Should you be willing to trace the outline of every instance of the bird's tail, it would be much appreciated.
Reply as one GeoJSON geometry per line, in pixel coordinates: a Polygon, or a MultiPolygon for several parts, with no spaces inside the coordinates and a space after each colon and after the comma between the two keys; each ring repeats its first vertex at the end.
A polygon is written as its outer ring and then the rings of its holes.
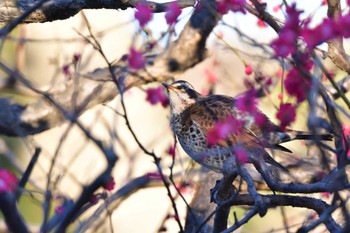
{"type": "Polygon", "coordinates": [[[274,132],[275,136],[274,137],[270,137],[270,139],[272,143],[270,144],[278,144],[294,140],[317,140],[332,141],[333,137],[333,135],[329,133],[321,134],[316,134],[316,135],[309,132],[300,131],[292,130],[287,130],[283,132],[274,132]]]}

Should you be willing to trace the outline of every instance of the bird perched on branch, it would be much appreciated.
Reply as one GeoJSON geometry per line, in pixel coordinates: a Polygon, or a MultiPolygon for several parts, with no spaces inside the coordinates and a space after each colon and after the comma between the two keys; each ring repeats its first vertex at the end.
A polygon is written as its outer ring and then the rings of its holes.
{"type": "Polygon", "coordinates": [[[186,81],[179,80],[170,84],[162,83],[167,90],[169,96],[171,111],[170,120],[171,126],[184,150],[192,159],[210,169],[219,172],[223,172],[225,162],[229,156],[234,155],[237,163],[252,162],[261,158],[264,161],[280,168],[286,170],[283,166],[273,159],[263,148],[277,149],[287,152],[292,152],[279,144],[293,140],[332,140],[333,136],[329,134],[313,135],[306,132],[290,130],[281,130],[281,128],[270,121],[267,116],[257,109],[254,113],[253,117],[251,113],[243,111],[236,106],[236,99],[228,96],[220,95],[214,95],[204,96],[199,93],[186,81]],[[209,135],[218,124],[224,125],[223,133],[215,135],[209,135]],[[214,137],[218,137],[212,142],[207,139],[214,137]]]}

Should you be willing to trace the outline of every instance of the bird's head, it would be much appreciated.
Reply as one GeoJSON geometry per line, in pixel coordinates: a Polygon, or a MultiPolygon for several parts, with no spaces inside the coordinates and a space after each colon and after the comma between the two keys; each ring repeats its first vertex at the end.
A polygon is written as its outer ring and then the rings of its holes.
{"type": "Polygon", "coordinates": [[[198,92],[195,91],[192,85],[185,81],[181,80],[174,82],[170,84],[163,83],[163,85],[167,90],[169,97],[170,103],[173,113],[178,114],[179,114],[194,103],[196,102],[197,98],[201,96],[198,92]]]}

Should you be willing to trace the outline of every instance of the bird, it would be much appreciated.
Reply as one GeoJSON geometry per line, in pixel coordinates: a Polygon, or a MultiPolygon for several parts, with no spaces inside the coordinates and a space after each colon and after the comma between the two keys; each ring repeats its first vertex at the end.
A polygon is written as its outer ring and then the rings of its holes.
{"type": "Polygon", "coordinates": [[[178,80],[170,84],[162,83],[166,89],[169,98],[170,108],[170,125],[184,151],[195,161],[211,170],[223,173],[225,168],[225,161],[236,152],[234,148],[243,148],[251,154],[248,159],[260,156],[265,162],[284,170],[288,171],[285,167],[273,159],[265,150],[265,148],[276,149],[291,153],[292,151],[279,144],[294,140],[332,140],[333,135],[329,133],[316,135],[306,132],[288,129],[282,130],[281,127],[273,123],[264,113],[257,109],[257,114],[265,120],[262,125],[255,122],[253,117],[237,108],[235,98],[229,96],[216,94],[210,95],[203,95],[196,91],[192,85],[186,81],[182,80],[178,80]],[[221,139],[214,145],[210,145],[207,136],[211,129],[213,129],[218,122],[222,122],[226,119],[239,120],[242,124],[238,132],[234,129],[225,139],[221,139]]]}

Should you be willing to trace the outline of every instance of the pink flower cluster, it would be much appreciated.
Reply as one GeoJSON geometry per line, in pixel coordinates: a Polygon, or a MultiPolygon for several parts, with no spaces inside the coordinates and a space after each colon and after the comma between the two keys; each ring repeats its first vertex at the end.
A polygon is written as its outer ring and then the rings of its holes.
{"type": "Polygon", "coordinates": [[[312,29],[308,27],[310,21],[309,19],[302,23],[299,17],[302,11],[296,9],[296,5],[294,2],[292,5],[286,8],[286,14],[287,16],[285,25],[279,33],[278,38],[272,41],[271,46],[275,51],[276,56],[286,57],[291,54],[293,54],[297,51],[298,47],[297,40],[302,37],[308,48],[311,49],[320,44],[330,40],[339,37],[350,38],[350,13],[339,17],[335,19],[327,18],[322,21],[319,25],[312,29]]]}
{"type": "MultiPolygon", "coordinates": [[[[285,87],[288,94],[297,98],[298,103],[299,103],[305,100],[309,91],[311,87],[311,80],[308,80],[297,67],[293,67],[288,73],[286,78],[284,82],[284,87],[285,87]]],[[[312,68],[313,64],[312,60],[307,60],[307,58],[301,58],[304,60],[300,61],[304,63],[299,66],[299,69],[301,69],[305,72],[307,72],[312,68]]],[[[306,56],[301,56],[304,57],[306,56]]]]}
{"type": "Polygon", "coordinates": [[[177,2],[171,2],[168,7],[166,12],[165,17],[167,24],[170,25],[175,24],[177,22],[177,18],[178,18],[182,11],[182,10],[179,6],[177,2]]]}
{"type": "Polygon", "coordinates": [[[168,97],[164,91],[164,88],[160,87],[156,87],[158,88],[150,88],[146,90],[146,95],[147,93],[146,99],[150,104],[155,105],[160,102],[163,107],[167,107],[169,103],[169,101],[168,97]]]}
{"type": "Polygon", "coordinates": [[[235,118],[231,116],[228,116],[224,121],[220,121],[215,124],[207,133],[207,139],[208,145],[212,146],[216,144],[220,141],[224,139],[224,140],[230,135],[236,134],[236,135],[242,132],[244,124],[244,122],[235,118]]]}
{"type": "Polygon", "coordinates": [[[112,191],[115,187],[115,181],[113,177],[111,176],[108,181],[104,184],[103,183],[103,188],[108,191],[112,191]]]}
{"type": "Polygon", "coordinates": [[[221,1],[218,1],[217,4],[217,11],[221,14],[223,15],[228,13],[229,11],[236,12],[243,12],[241,13],[245,14],[245,9],[244,9],[246,2],[246,0],[225,0],[221,1]]]}
{"type": "Polygon", "coordinates": [[[0,193],[9,192],[13,192],[16,190],[17,186],[17,178],[14,174],[9,171],[5,169],[0,169],[0,193]]]}
{"type": "Polygon", "coordinates": [[[302,12],[296,9],[296,5],[294,2],[291,6],[287,7],[286,12],[287,16],[286,20],[285,25],[280,31],[278,36],[279,37],[272,41],[271,46],[275,51],[276,56],[286,57],[290,54],[294,54],[297,50],[298,49],[297,40],[300,35],[300,21],[299,17],[302,12]]]}
{"type": "Polygon", "coordinates": [[[304,40],[307,45],[307,47],[311,49],[320,44],[327,41],[338,37],[342,37],[349,38],[350,36],[350,12],[349,14],[336,18],[338,19],[333,19],[327,18],[323,20],[321,24],[312,29],[306,28],[302,30],[301,34],[304,40]]]}
{"type": "Polygon", "coordinates": [[[138,5],[137,5],[135,14],[134,15],[135,19],[137,19],[139,23],[140,27],[142,27],[142,28],[152,19],[153,13],[149,6],[148,6],[145,4],[140,4],[138,5]]]}
{"type": "Polygon", "coordinates": [[[138,70],[144,68],[145,64],[144,57],[142,52],[135,49],[136,48],[131,48],[127,59],[129,68],[131,68],[135,70],[138,70]]]}
{"type": "Polygon", "coordinates": [[[296,117],[296,110],[295,106],[289,103],[283,103],[281,104],[276,116],[277,118],[280,122],[280,126],[282,130],[283,130],[293,122],[295,121],[296,117]]]}
{"type": "MultiPolygon", "coordinates": [[[[148,5],[144,4],[141,4],[137,5],[136,10],[134,16],[137,21],[138,21],[141,28],[145,27],[152,19],[153,15],[153,13],[151,9],[148,5]]],[[[171,2],[168,6],[166,11],[165,18],[168,25],[171,25],[176,23],[178,18],[182,11],[180,7],[177,2],[171,2]]]]}

